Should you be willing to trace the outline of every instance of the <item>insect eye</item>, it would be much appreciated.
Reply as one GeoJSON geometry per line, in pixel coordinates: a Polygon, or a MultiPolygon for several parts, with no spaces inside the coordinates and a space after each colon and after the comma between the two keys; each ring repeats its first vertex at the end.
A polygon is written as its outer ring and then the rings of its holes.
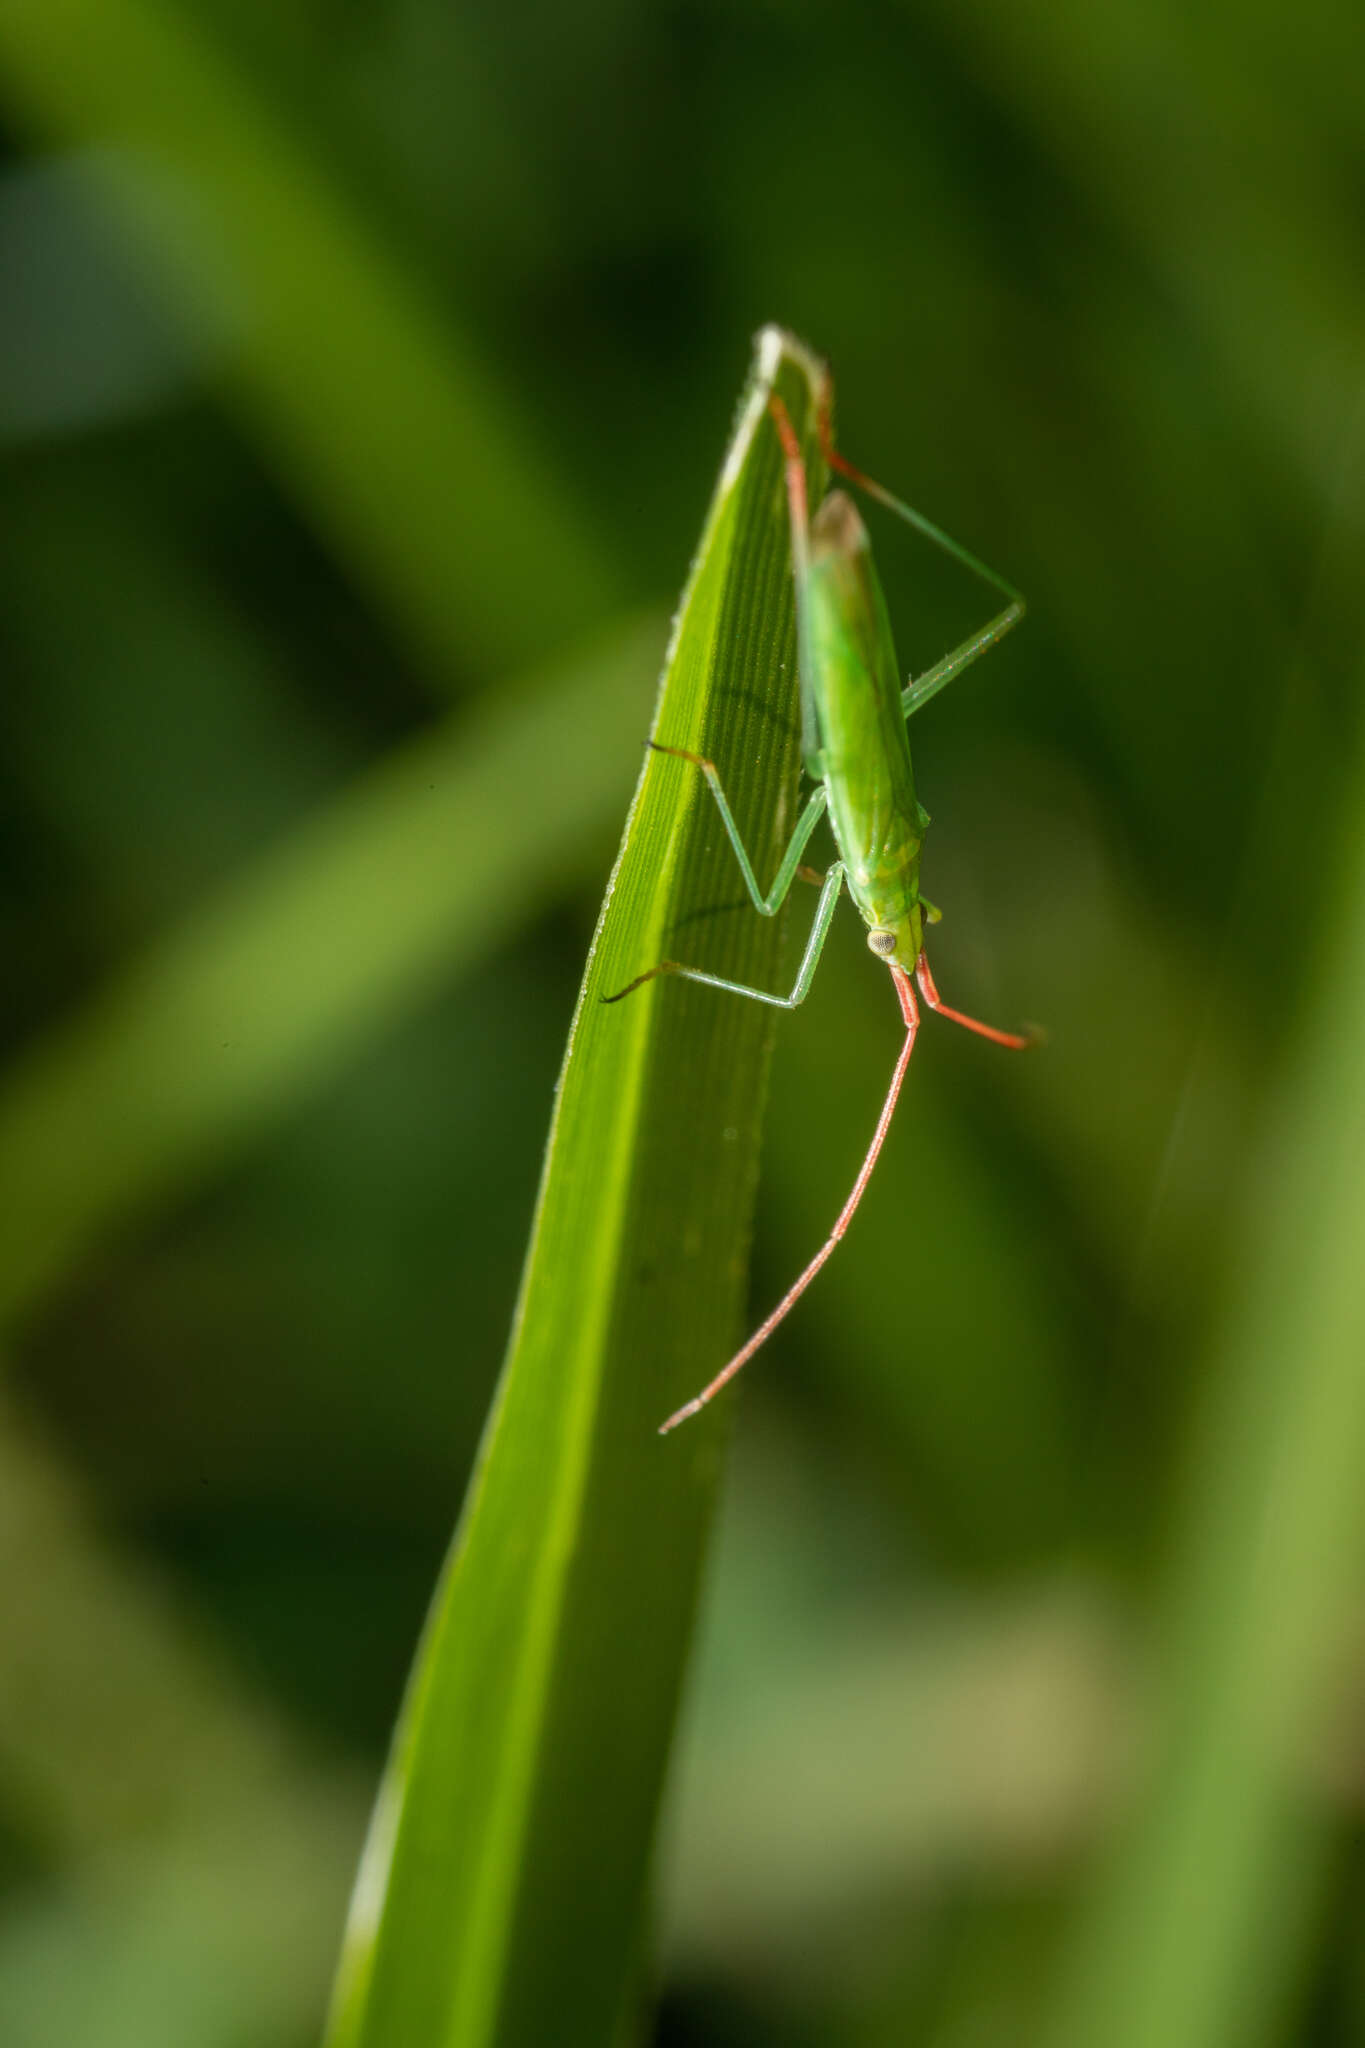
{"type": "Polygon", "coordinates": [[[868,931],[867,942],[870,949],[879,956],[887,957],[895,952],[897,941],[894,931],[883,929],[873,929],[868,931]]]}

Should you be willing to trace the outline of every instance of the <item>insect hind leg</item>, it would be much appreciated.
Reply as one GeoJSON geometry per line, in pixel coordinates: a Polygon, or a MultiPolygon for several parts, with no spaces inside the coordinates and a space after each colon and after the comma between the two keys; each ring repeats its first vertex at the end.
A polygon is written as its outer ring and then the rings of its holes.
{"type": "Polygon", "coordinates": [[[816,402],[817,431],[822,455],[829,468],[855,485],[1008,600],[1006,607],[917,678],[911,678],[902,693],[902,709],[907,719],[980,656],[999,642],[1025,615],[1025,601],[1021,593],[945,531],[851,463],[835,446],[832,425],[832,385],[827,376],[816,402]]]}

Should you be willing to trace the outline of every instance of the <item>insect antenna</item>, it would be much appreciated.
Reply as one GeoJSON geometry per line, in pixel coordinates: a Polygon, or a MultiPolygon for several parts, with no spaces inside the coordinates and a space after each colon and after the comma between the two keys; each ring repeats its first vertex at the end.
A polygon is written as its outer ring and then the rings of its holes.
{"type": "Polygon", "coordinates": [[[890,1126],[917,1036],[920,1014],[913,979],[894,962],[890,968],[900,1004],[906,1033],[874,1135],[851,1192],[840,1213],[827,1240],[758,1329],[702,1391],[672,1414],[660,1427],[659,1434],[666,1434],[702,1410],[737,1374],[776,1329],[820,1271],[846,1231],[863,1197],[890,1126]]]}

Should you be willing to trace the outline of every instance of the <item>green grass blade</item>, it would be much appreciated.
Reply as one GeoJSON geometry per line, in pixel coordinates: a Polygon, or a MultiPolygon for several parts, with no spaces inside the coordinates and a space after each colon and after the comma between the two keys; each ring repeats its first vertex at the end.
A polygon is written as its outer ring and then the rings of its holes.
{"type": "Polygon", "coordinates": [[[1365,1444],[1365,1125],[1365,789],[1358,766],[1347,853],[1324,921],[1332,946],[1271,1126],[1247,1176],[1248,1216],[1236,1250],[1235,1288],[1218,1347],[1213,1393],[1191,1470],[1185,1521],[1172,1572],[1174,1597],[1165,1640],[1164,1746],[1146,1799],[1121,1843],[1081,1939],[1051,2040],[1067,2048],[1240,2048],[1278,2033],[1313,1919],[1308,1910],[1327,1837],[1326,1803],[1313,1788],[1311,1756],[1325,1729],[1331,1684],[1358,1600],[1365,1444]]]}
{"type": "MultiPolygon", "coordinates": [[[[666,953],[774,987],[779,977],[779,931],[752,914],[700,779],[683,762],[648,755],[592,951],[564,1067],[512,1345],[480,1462],[422,1648],[357,1891],[330,2035],[331,2048],[471,2048],[552,2040],[558,2048],[601,2048],[631,1993],[639,1949],[649,1846],[692,1616],[703,1537],[719,1466],[720,1412],[663,1441],[657,1424],[721,1362],[739,1330],[772,1011],[695,986],[656,981],[616,1007],[598,1001],[666,953]]],[[[778,445],[762,404],[775,375],[800,428],[810,419],[808,377],[769,329],[705,529],[665,672],[655,728],[660,737],[716,758],[761,875],[770,875],[795,812],[797,749],[788,530],[778,445]]]]}
{"type": "Polygon", "coordinates": [[[627,621],[529,682],[408,743],[114,978],[72,1021],[52,1031],[12,1069],[0,1091],[0,1209],[9,1221],[0,1241],[0,1321],[27,1310],[95,1241],[192,1186],[323,1080],[441,976],[479,957],[544,903],[547,875],[576,880],[609,805],[618,802],[643,719],[661,625],[651,617],[627,621]]]}

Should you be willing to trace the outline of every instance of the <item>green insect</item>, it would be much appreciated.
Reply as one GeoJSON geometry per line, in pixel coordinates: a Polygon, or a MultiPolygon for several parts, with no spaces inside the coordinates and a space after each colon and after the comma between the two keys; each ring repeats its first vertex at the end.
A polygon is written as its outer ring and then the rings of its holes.
{"type": "Polygon", "coordinates": [[[781,337],[788,351],[808,365],[815,386],[819,440],[827,464],[965,565],[1008,601],[989,622],[903,689],[887,609],[864,524],[846,491],[831,489],[810,520],[801,449],[782,399],[772,394],[767,405],[783,447],[790,514],[805,771],[815,784],[766,895],[758,883],[714,765],[701,756],[651,741],[655,750],[688,761],[705,775],[755,909],[767,917],[777,913],[797,875],[822,882],[819,904],[793,989],[784,997],[666,959],[605,1000],[615,1002],[658,975],[678,975],[785,1009],[795,1009],[809,991],[842,887],[846,886],[867,928],[867,945],[890,969],[907,1033],[869,1150],[828,1239],[758,1329],[707,1385],[660,1426],[664,1434],[700,1411],[743,1367],[789,1313],[845,1233],[870,1179],[889,1127],[916,1039],[920,1015],[915,986],[930,1009],[1003,1046],[1022,1050],[1032,1037],[1001,1031],[944,1005],[937,992],[923,947],[923,926],[940,915],[919,892],[920,857],[928,816],[917,800],[905,721],[1019,621],[1026,607],[1019,593],[946,534],[848,463],[834,447],[831,429],[832,387],[826,366],[789,337],[781,337]],[[821,879],[800,866],[807,841],[827,810],[839,856],[821,879]]]}

